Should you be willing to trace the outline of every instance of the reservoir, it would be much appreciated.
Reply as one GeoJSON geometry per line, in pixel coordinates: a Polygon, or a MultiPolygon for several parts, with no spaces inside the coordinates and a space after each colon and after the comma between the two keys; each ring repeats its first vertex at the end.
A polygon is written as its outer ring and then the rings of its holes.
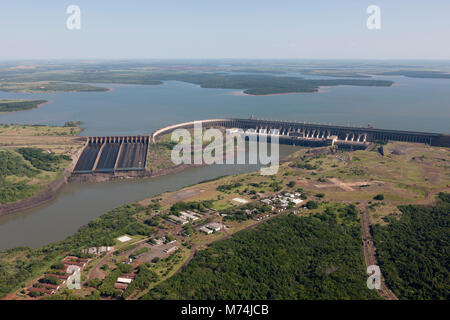
{"type": "MultiPolygon", "coordinates": [[[[357,87],[347,86],[322,88],[321,92],[265,96],[247,96],[230,89],[204,89],[188,83],[169,81],[161,85],[128,85],[106,84],[101,85],[113,89],[107,92],[78,92],[29,94],[0,92],[0,99],[45,99],[52,102],[33,110],[0,114],[0,123],[62,125],[67,121],[83,121],[83,135],[127,135],[150,134],[157,129],[168,125],[192,120],[224,117],[247,118],[252,115],[257,118],[366,126],[370,124],[377,128],[450,133],[450,107],[444,103],[450,100],[450,79],[417,79],[394,76],[373,77],[375,78],[395,81],[393,87],[357,87]]],[[[17,246],[30,246],[37,247],[62,239],[76,232],[80,226],[120,205],[140,200],[167,191],[171,191],[203,181],[225,175],[257,170],[258,166],[214,165],[187,169],[182,172],[152,179],[140,180],[130,180],[93,184],[70,184],[65,186],[54,201],[46,205],[0,218],[0,250],[17,246]]],[[[294,147],[280,146],[280,155],[292,152],[294,147]]]]}
{"type": "Polygon", "coordinates": [[[162,85],[125,85],[105,84],[101,85],[113,89],[108,92],[76,92],[27,94],[0,92],[0,99],[45,99],[52,102],[33,110],[0,114],[0,123],[16,123],[62,125],[67,121],[83,121],[85,130],[82,134],[93,136],[150,134],[157,129],[172,124],[188,121],[222,117],[241,118],[248,118],[252,115],[257,118],[280,120],[291,120],[342,125],[354,125],[366,127],[369,123],[376,128],[446,133],[450,133],[450,79],[415,79],[396,76],[375,78],[395,81],[393,87],[369,87],[345,86],[321,88],[321,92],[265,96],[252,96],[239,94],[236,90],[224,89],[205,89],[196,85],[174,81],[166,82],[162,85]]]}

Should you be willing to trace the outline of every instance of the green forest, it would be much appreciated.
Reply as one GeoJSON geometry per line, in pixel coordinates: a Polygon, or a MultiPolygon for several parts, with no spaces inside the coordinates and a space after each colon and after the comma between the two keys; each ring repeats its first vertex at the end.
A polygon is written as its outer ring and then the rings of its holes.
{"type": "Polygon", "coordinates": [[[354,208],[341,207],[326,209],[324,214],[315,214],[308,217],[299,217],[292,214],[278,217],[259,226],[255,229],[239,232],[229,239],[213,243],[208,249],[199,252],[183,271],[155,287],[143,299],[326,299],[379,299],[378,293],[368,289],[366,285],[367,276],[365,272],[361,242],[360,226],[358,217],[354,215],[354,208]]]}
{"type": "Polygon", "coordinates": [[[69,161],[72,159],[67,155],[59,155],[52,153],[45,152],[43,149],[37,148],[32,148],[28,147],[26,148],[20,148],[16,151],[21,154],[25,160],[29,161],[35,168],[42,170],[55,172],[59,169],[58,166],[63,160],[69,161]]]}
{"type": "Polygon", "coordinates": [[[20,155],[8,150],[0,150],[0,204],[9,202],[31,196],[35,193],[38,187],[33,185],[29,185],[22,181],[12,182],[8,181],[7,177],[11,176],[32,178],[37,175],[40,171],[27,164],[25,160],[20,155]]]}
{"type": "Polygon", "coordinates": [[[39,105],[47,102],[47,100],[0,100],[0,112],[9,112],[25,110],[33,109],[35,108],[39,105]]]}
{"type": "Polygon", "coordinates": [[[449,278],[450,270],[450,193],[440,193],[439,202],[436,206],[415,206],[411,205],[399,207],[403,214],[399,220],[392,218],[387,226],[374,225],[373,231],[379,264],[389,288],[401,299],[443,299],[448,300],[450,296],[450,282],[449,278]]]}
{"type": "Polygon", "coordinates": [[[57,155],[53,153],[48,153],[39,148],[20,148],[15,151],[0,149],[0,203],[4,203],[11,202],[30,197],[34,195],[41,187],[36,184],[29,184],[24,180],[20,178],[32,178],[38,175],[42,171],[55,172],[61,169],[60,166],[63,161],[69,161],[70,157],[66,155],[57,155]]]}

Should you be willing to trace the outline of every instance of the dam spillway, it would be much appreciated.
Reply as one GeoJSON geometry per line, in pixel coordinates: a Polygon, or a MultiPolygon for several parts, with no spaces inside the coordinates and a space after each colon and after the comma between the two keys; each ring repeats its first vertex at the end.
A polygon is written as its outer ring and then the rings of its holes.
{"type": "Polygon", "coordinates": [[[74,174],[110,173],[133,171],[144,171],[146,165],[150,139],[150,136],[112,136],[108,137],[88,137],[86,144],[77,162],[73,171],[74,174]]]}

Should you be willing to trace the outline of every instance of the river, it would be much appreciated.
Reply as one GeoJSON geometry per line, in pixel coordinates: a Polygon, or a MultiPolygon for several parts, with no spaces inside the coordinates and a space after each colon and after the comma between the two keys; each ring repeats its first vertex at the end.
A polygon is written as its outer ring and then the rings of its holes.
{"type": "MultiPolygon", "coordinates": [[[[77,231],[79,227],[86,224],[91,220],[110,210],[123,204],[134,202],[168,191],[172,191],[207,180],[222,176],[254,171],[258,169],[260,165],[212,165],[208,166],[189,168],[181,172],[153,178],[113,181],[101,183],[71,183],[64,186],[57,196],[55,200],[47,204],[22,212],[12,214],[0,218],[0,250],[18,246],[26,246],[39,247],[49,243],[63,239],[77,231]]],[[[280,158],[298,149],[298,147],[280,145],[280,158]]]]}

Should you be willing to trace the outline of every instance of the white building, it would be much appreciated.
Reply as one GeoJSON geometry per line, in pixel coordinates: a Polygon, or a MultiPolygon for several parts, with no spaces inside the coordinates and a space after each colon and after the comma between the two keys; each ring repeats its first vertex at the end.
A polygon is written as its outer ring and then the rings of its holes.
{"type": "Polygon", "coordinates": [[[200,218],[197,217],[197,216],[187,212],[181,211],[180,214],[185,218],[189,220],[193,220],[194,221],[200,218]]]}
{"type": "Polygon", "coordinates": [[[199,230],[207,234],[209,234],[213,233],[213,230],[209,229],[204,226],[200,228],[199,229],[199,230]]]}
{"type": "Polygon", "coordinates": [[[168,218],[172,221],[178,224],[182,224],[183,225],[188,223],[188,221],[180,217],[173,215],[169,215],[168,218]]]}
{"type": "Polygon", "coordinates": [[[117,282],[119,283],[130,284],[133,280],[134,279],[122,277],[118,277],[117,282]]]}
{"type": "Polygon", "coordinates": [[[212,222],[208,224],[207,223],[206,228],[207,228],[217,232],[218,231],[220,231],[223,227],[220,223],[214,222],[212,222]]]}
{"type": "Polygon", "coordinates": [[[178,247],[176,246],[174,246],[170,248],[164,250],[164,252],[168,253],[172,253],[178,249],[178,247]]]}

